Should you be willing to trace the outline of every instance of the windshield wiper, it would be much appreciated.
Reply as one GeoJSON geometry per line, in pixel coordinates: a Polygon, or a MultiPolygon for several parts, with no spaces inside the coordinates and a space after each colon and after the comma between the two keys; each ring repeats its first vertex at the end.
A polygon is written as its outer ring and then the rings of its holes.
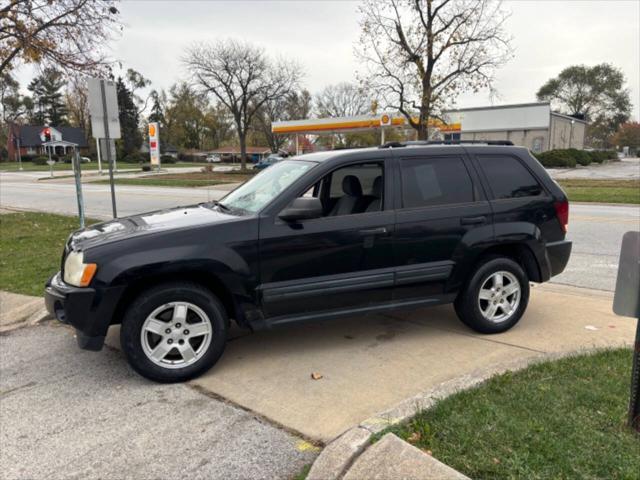
{"type": "Polygon", "coordinates": [[[216,200],[213,200],[208,202],[203,202],[199,205],[212,205],[216,207],[218,207],[222,210],[227,211],[231,211],[231,208],[216,200]]]}

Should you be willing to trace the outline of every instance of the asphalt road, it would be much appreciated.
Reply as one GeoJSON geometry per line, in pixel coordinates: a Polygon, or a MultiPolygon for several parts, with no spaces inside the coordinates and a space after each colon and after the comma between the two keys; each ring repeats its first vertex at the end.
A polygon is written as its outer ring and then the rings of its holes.
{"type": "MultiPolygon", "coordinates": [[[[74,183],[62,183],[56,180],[36,181],[43,176],[42,172],[25,172],[23,173],[0,173],[0,206],[32,210],[41,210],[56,213],[77,215],[77,202],[74,183]]],[[[125,216],[137,213],[181,205],[187,205],[220,198],[227,193],[223,188],[188,188],[125,186],[116,186],[117,216],[125,216]]],[[[110,189],[108,185],[84,183],[82,187],[85,205],[85,214],[90,217],[101,219],[111,219],[112,211],[110,189]]]]}
{"type": "Polygon", "coordinates": [[[106,349],[98,354],[77,349],[71,329],[53,323],[19,330],[0,338],[0,479],[72,479],[93,478],[116,479],[285,479],[292,478],[318,454],[309,444],[245,411],[209,397],[186,385],[160,385],[146,381],[128,368],[120,352],[106,349]]]}
{"type": "Polygon", "coordinates": [[[570,204],[570,210],[568,239],[572,240],[573,244],[570,260],[564,272],[560,275],[552,278],[552,283],[557,283],[603,290],[613,291],[615,287],[622,236],[628,231],[640,231],[640,206],[620,206],[589,204],[570,204]]]}
{"type": "MultiPolygon", "coordinates": [[[[554,278],[553,282],[610,291],[614,290],[621,239],[625,231],[640,229],[640,206],[609,206],[593,204],[571,204],[569,238],[574,241],[573,252],[568,266],[563,274],[554,278]]],[[[74,185],[69,183],[54,183],[50,181],[35,181],[43,174],[36,172],[19,173],[0,173],[0,206],[34,210],[42,210],[66,214],[77,214],[77,206],[74,185]]],[[[227,193],[222,187],[196,188],[117,186],[118,214],[122,216],[174,206],[191,204],[220,198],[227,193]]],[[[110,192],[107,185],[93,185],[89,183],[83,185],[87,216],[106,219],[111,218],[110,192]]],[[[615,165],[619,169],[632,170],[636,165],[615,165]]]]}

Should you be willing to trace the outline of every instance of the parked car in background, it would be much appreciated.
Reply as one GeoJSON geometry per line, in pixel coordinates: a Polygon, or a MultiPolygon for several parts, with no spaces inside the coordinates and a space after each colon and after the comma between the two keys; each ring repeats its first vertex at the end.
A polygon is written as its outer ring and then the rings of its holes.
{"type": "Polygon", "coordinates": [[[91,159],[88,157],[82,156],[81,158],[80,156],[81,162],[87,163],[91,162],[91,159]]]}
{"type": "Polygon", "coordinates": [[[253,169],[257,170],[261,170],[266,168],[270,166],[283,160],[283,157],[277,154],[271,154],[265,158],[261,160],[253,166],[253,169]]]}
{"type": "Polygon", "coordinates": [[[570,205],[564,192],[526,148],[503,144],[435,145],[424,142],[393,143],[377,148],[319,152],[278,161],[220,200],[120,218],[78,230],[69,237],[62,256],[61,270],[46,283],[46,307],[56,318],[75,327],[80,348],[100,351],[110,325],[121,324],[120,341],[127,360],[138,373],[157,382],[183,381],[198,376],[215,364],[223,353],[232,319],[239,327],[256,330],[316,320],[451,303],[461,321],[475,331],[487,334],[502,333],[515,325],[524,314],[529,298],[529,282],[545,282],[565,269],[572,246],[566,237],[570,205]]]}
{"type": "Polygon", "coordinates": [[[205,159],[207,163],[220,163],[222,160],[220,156],[216,155],[207,155],[206,159],[205,159]]]}

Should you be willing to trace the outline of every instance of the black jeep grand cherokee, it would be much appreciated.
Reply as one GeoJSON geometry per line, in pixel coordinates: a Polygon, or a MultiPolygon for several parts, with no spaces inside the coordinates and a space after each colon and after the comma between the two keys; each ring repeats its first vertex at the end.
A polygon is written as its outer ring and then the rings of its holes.
{"type": "Polygon", "coordinates": [[[453,302],[459,318],[472,329],[485,333],[501,333],[516,324],[528,306],[529,282],[543,282],[563,271],[570,255],[571,243],[565,240],[568,220],[568,198],[525,148],[501,145],[427,145],[416,142],[378,148],[312,153],[276,163],[230,193],[220,201],[142,214],[98,224],[73,233],[65,246],[61,270],[46,285],[46,307],[61,321],[75,326],[80,348],[101,350],[109,325],[121,323],[121,345],[132,367],[145,377],[162,382],[183,381],[209,370],[223,354],[230,320],[254,330],[302,321],[453,302]]]}

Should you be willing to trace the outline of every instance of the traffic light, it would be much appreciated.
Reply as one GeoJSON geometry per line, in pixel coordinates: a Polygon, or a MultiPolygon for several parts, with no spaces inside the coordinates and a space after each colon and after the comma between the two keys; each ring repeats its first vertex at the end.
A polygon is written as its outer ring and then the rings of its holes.
{"type": "Polygon", "coordinates": [[[50,142],[51,140],[51,132],[49,128],[45,128],[47,129],[44,129],[44,134],[45,142],[50,142]]]}

